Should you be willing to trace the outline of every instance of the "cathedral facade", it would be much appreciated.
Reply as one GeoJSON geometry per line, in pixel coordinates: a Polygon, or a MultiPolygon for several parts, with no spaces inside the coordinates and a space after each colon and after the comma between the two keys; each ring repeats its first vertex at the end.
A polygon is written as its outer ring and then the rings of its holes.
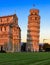
{"type": "Polygon", "coordinates": [[[0,51],[5,50],[3,51],[10,52],[19,52],[21,48],[21,43],[20,45],[21,41],[21,30],[18,24],[18,16],[17,18],[16,14],[12,15],[4,16],[0,17],[0,51]]]}

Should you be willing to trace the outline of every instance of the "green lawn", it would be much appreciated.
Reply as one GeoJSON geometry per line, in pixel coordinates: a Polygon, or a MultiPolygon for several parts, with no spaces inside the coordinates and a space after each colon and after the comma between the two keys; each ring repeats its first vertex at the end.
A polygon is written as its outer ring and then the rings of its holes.
{"type": "Polygon", "coordinates": [[[50,65],[50,53],[48,52],[44,52],[34,53],[30,53],[26,52],[28,53],[0,53],[0,65],[50,65]]]}

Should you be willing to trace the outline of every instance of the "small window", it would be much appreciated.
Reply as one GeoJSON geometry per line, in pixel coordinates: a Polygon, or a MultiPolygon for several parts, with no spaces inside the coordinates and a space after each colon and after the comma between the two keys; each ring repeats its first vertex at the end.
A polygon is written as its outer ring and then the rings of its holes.
{"type": "Polygon", "coordinates": [[[37,15],[37,13],[34,14],[37,15]]]}
{"type": "Polygon", "coordinates": [[[37,20],[37,17],[35,17],[35,20],[37,20]]]}
{"type": "Polygon", "coordinates": [[[2,23],[2,18],[1,21],[2,23]]]}
{"type": "Polygon", "coordinates": [[[2,28],[1,26],[1,30],[2,32],[2,28]]]}
{"type": "Polygon", "coordinates": [[[6,31],[6,27],[4,27],[5,32],[6,31]]]}

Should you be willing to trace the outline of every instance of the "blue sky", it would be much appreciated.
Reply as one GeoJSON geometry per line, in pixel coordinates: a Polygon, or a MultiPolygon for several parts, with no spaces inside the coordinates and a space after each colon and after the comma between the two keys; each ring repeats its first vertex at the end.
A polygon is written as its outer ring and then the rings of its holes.
{"type": "Polygon", "coordinates": [[[0,16],[10,15],[16,13],[16,14],[18,17],[18,21],[19,25],[21,28],[21,32],[22,42],[25,42],[27,37],[27,26],[29,13],[30,9],[35,8],[40,10],[39,14],[41,17],[40,23],[41,21],[40,28],[40,42],[43,42],[43,39],[50,39],[50,0],[1,0],[0,3],[0,16]],[[35,4],[35,7],[33,7],[33,4],[35,4]]]}

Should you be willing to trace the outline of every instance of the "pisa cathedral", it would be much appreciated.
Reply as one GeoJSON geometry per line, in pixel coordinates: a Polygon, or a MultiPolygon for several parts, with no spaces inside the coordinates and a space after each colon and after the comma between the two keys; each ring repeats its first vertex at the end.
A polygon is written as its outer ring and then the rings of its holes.
{"type": "Polygon", "coordinates": [[[0,50],[2,51],[3,50],[7,52],[19,52],[21,48],[21,43],[20,45],[21,41],[21,30],[18,24],[18,16],[17,18],[16,14],[12,15],[4,16],[0,17],[0,50]]]}

